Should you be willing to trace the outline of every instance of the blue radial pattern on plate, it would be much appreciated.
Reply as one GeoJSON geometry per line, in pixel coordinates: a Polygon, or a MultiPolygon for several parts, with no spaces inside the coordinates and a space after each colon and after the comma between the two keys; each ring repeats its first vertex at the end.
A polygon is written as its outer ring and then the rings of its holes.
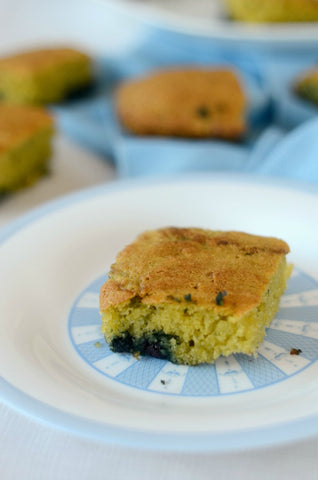
{"type": "Polygon", "coordinates": [[[192,395],[195,390],[201,391],[201,395],[207,396],[211,396],[219,394],[219,389],[216,372],[215,366],[213,365],[204,364],[194,367],[189,368],[187,375],[186,381],[182,390],[183,395],[192,395]]]}
{"type": "Polygon", "coordinates": [[[261,355],[258,355],[257,359],[252,358],[246,355],[240,354],[236,355],[243,369],[247,375],[250,379],[255,388],[266,386],[286,378],[286,374],[285,374],[277,367],[271,362],[265,358],[261,355]]]}
{"type": "Polygon", "coordinates": [[[204,397],[225,395],[249,391],[265,387],[284,380],[298,373],[318,359],[318,281],[296,269],[289,282],[288,288],[281,300],[281,308],[269,328],[256,358],[241,354],[237,354],[226,358],[221,356],[212,366],[206,364],[193,367],[173,364],[167,361],[149,357],[136,358],[132,355],[113,353],[106,343],[100,330],[101,321],[99,311],[99,289],[105,280],[104,276],[96,280],[83,291],[75,302],[69,316],[69,334],[75,350],[84,361],[101,374],[112,380],[131,387],[152,392],[185,396],[199,396],[204,397]],[[300,355],[290,355],[292,348],[301,350],[300,355]]]}

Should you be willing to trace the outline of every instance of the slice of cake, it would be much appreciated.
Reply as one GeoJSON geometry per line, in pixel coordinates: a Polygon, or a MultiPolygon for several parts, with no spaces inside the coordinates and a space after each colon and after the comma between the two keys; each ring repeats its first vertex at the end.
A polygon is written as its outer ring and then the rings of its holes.
{"type": "Polygon", "coordinates": [[[115,103],[118,117],[123,127],[134,134],[143,135],[154,135],[197,138],[219,138],[235,140],[240,139],[246,131],[245,108],[245,97],[237,75],[230,70],[222,69],[185,68],[185,69],[164,70],[151,73],[146,76],[122,83],[116,93],[115,103]]]}
{"type": "Polygon", "coordinates": [[[51,49],[34,50],[21,53],[0,59],[0,95],[6,100],[17,103],[32,104],[43,104],[56,102],[62,100],[73,92],[87,87],[92,82],[92,77],[91,60],[87,55],[79,51],[69,48],[53,48],[51,49]]]}
{"type": "Polygon", "coordinates": [[[224,0],[230,16],[235,20],[247,22],[307,22],[318,21],[318,4],[317,0],[224,0]]]}
{"type": "Polygon", "coordinates": [[[53,119],[43,108],[0,103],[0,192],[3,193],[9,192],[31,184],[47,171],[48,163],[51,152],[51,140],[54,130],[53,119]]]}
{"type": "Polygon", "coordinates": [[[228,232],[212,231],[195,228],[178,228],[170,227],[144,233],[120,252],[111,268],[108,279],[100,291],[100,308],[102,316],[102,331],[111,349],[116,352],[129,352],[141,355],[149,355],[169,360],[175,363],[194,365],[206,362],[212,363],[221,355],[227,356],[233,353],[255,354],[279,306],[279,300],[285,289],[292,268],[286,262],[285,256],[290,250],[284,241],[270,237],[263,237],[240,232],[228,232]]]}
{"type": "Polygon", "coordinates": [[[313,103],[314,104],[318,105],[318,67],[317,67],[305,72],[296,82],[295,89],[296,93],[301,97],[313,103]]]}

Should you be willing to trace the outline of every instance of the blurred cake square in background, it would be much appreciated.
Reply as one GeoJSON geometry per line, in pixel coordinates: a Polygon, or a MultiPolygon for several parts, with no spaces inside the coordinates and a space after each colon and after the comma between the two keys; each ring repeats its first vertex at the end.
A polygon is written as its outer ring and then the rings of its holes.
{"type": "Polygon", "coordinates": [[[139,135],[155,135],[194,138],[218,138],[234,140],[240,139],[245,134],[246,128],[245,110],[246,102],[245,96],[237,75],[229,69],[191,67],[186,68],[170,68],[151,72],[140,77],[123,81],[116,91],[115,101],[118,118],[125,129],[132,133],[139,135]]]}
{"type": "Polygon", "coordinates": [[[295,90],[298,95],[304,99],[309,101],[314,104],[318,105],[318,67],[309,70],[303,73],[297,80],[295,86],[295,90]]]}
{"type": "Polygon", "coordinates": [[[64,99],[75,91],[79,91],[89,86],[92,82],[92,67],[90,58],[86,54],[71,48],[51,48],[47,49],[32,50],[1,58],[0,59],[0,97],[7,101],[25,104],[41,104],[58,102],[64,99]]]}
{"type": "Polygon", "coordinates": [[[0,104],[0,193],[7,193],[31,185],[40,177],[47,172],[49,159],[51,154],[51,141],[54,131],[54,123],[52,117],[41,107],[28,106],[9,104],[4,102],[0,104]]]}
{"type": "Polygon", "coordinates": [[[224,0],[230,17],[236,20],[248,22],[298,22],[302,21],[307,22],[318,21],[318,0],[224,0]]]}

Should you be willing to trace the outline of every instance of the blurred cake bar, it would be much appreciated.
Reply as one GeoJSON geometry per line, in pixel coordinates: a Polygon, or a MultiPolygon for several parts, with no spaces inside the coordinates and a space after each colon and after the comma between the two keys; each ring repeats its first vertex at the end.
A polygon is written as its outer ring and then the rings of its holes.
{"type": "Polygon", "coordinates": [[[0,192],[5,193],[13,191],[31,184],[47,171],[48,163],[51,151],[51,140],[54,130],[52,118],[43,108],[39,107],[16,105],[0,103],[0,192]]]}
{"type": "Polygon", "coordinates": [[[57,48],[51,49],[35,50],[21,53],[0,59],[0,96],[4,99],[11,102],[29,104],[41,104],[57,102],[62,100],[75,91],[81,90],[90,84],[92,80],[91,62],[89,57],[85,54],[79,51],[69,48],[57,48]]]}
{"type": "Polygon", "coordinates": [[[318,67],[310,70],[306,72],[296,81],[295,90],[298,95],[306,100],[318,105],[318,67]]]}
{"type": "Polygon", "coordinates": [[[119,86],[116,95],[116,106],[119,119],[123,126],[132,133],[142,135],[155,135],[197,138],[207,138],[211,137],[236,140],[242,137],[246,131],[245,114],[245,97],[239,81],[235,73],[226,69],[214,69],[187,68],[157,71],[141,78],[126,81],[119,86]]]}
{"type": "Polygon", "coordinates": [[[246,22],[305,22],[318,21],[318,0],[224,0],[231,18],[246,22]]]}
{"type": "Polygon", "coordinates": [[[279,300],[286,287],[286,283],[292,268],[286,262],[286,255],[289,251],[288,245],[282,240],[232,231],[226,232],[205,230],[197,228],[180,228],[170,227],[143,233],[132,243],[120,252],[111,268],[108,279],[100,291],[100,308],[102,316],[102,331],[112,350],[116,352],[128,352],[140,355],[148,355],[182,364],[194,365],[206,362],[212,363],[221,355],[227,356],[233,353],[255,354],[279,306],[279,300]]]}

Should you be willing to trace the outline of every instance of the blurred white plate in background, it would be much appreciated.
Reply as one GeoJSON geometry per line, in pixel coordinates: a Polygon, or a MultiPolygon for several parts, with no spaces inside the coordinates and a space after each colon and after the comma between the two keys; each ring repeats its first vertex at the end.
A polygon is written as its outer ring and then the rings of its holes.
{"type": "Polygon", "coordinates": [[[303,43],[309,43],[313,41],[318,41],[318,22],[308,23],[253,24],[249,24],[231,20],[227,16],[221,0],[104,0],[100,0],[106,4],[151,25],[183,33],[228,41],[235,40],[245,42],[277,43],[289,45],[294,43],[297,47],[303,43]]]}

